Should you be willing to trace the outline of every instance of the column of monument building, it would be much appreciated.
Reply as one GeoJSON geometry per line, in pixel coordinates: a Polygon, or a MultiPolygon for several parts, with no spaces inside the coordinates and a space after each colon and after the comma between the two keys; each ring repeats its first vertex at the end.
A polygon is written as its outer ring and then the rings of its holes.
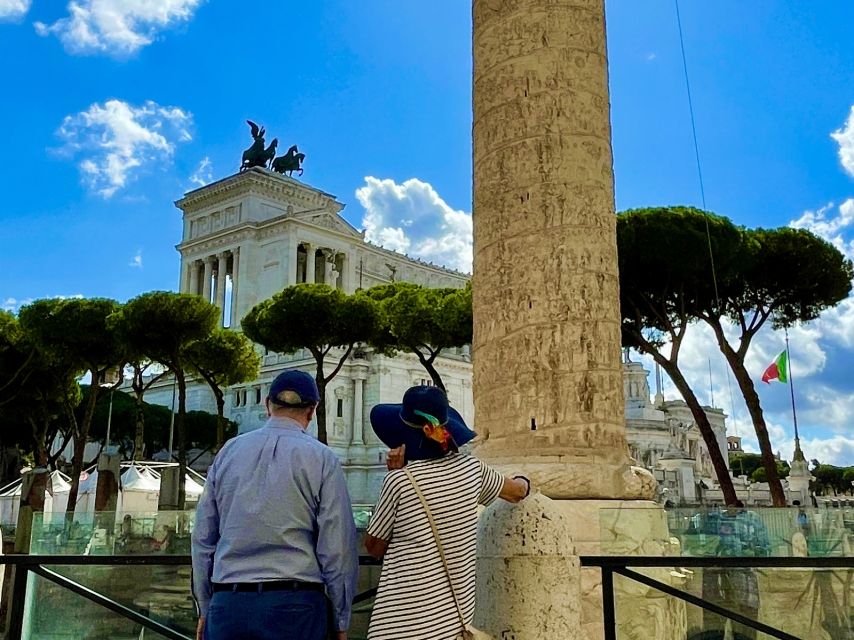
{"type": "MultiPolygon", "coordinates": [[[[603,634],[598,572],[578,569],[577,556],[602,550],[601,520],[604,516],[615,546],[629,540],[647,553],[662,552],[652,544],[668,538],[662,511],[649,501],[656,485],[650,476],[632,468],[625,437],[614,197],[605,30],[604,0],[473,0],[474,341],[473,348],[475,420],[480,439],[475,454],[508,473],[526,474],[542,493],[516,507],[497,505],[486,512],[480,523],[477,622],[501,638],[595,638],[603,634]]],[[[666,638],[680,625],[678,611],[662,616],[668,622],[649,637],[666,638]]]]}

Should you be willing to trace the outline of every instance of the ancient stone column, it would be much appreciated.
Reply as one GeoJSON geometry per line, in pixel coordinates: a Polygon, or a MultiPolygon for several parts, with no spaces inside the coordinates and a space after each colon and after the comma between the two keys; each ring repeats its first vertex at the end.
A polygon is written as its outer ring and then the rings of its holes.
{"type": "Polygon", "coordinates": [[[482,438],[476,454],[499,466],[506,464],[528,475],[552,498],[633,498],[624,428],[624,406],[620,354],[620,325],[608,85],[603,0],[473,0],[474,51],[473,122],[474,169],[474,329],[473,352],[476,427],[482,438]]]}
{"type": "Polygon", "coordinates": [[[223,327],[225,322],[224,318],[225,300],[226,289],[227,271],[228,253],[222,252],[216,257],[218,258],[216,278],[215,304],[220,310],[220,320],[219,325],[223,327]]]}
{"type": "Polygon", "coordinates": [[[306,283],[315,283],[316,269],[316,252],[313,246],[308,243],[303,243],[306,250],[306,257],[305,280],[306,283]]]}
{"type": "Polygon", "coordinates": [[[232,280],[231,305],[231,317],[229,326],[232,328],[238,327],[241,319],[238,314],[238,307],[237,303],[238,299],[239,265],[239,246],[231,250],[232,256],[231,276],[232,280]]]}
{"type": "Polygon", "coordinates": [[[192,293],[191,289],[193,282],[193,264],[189,262],[186,264],[182,265],[182,270],[180,288],[180,293],[192,293]]]}
{"type": "Polygon", "coordinates": [[[198,260],[194,260],[191,265],[192,271],[191,288],[190,293],[198,295],[201,295],[202,291],[203,265],[198,260]]]}
{"type": "MultiPolygon", "coordinates": [[[[542,493],[531,511],[525,503],[502,515],[495,505],[483,515],[479,533],[478,616],[490,632],[521,640],[555,637],[594,640],[603,636],[602,600],[598,573],[572,571],[571,556],[616,552],[662,553],[669,536],[663,511],[648,501],[656,487],[650,473],[632,471],[626,442],[620,347],[620,320],[604,9],[604,0],[474,0],[473,168],[474,172],[473,379],[477,455],[509,474],[525,473],[542,493]],[[506,585],[524,598],[517,609],[509,605],[506,585]],[[540,565],[568,567],[539,580],[540,565]]],[[[673,612],[664,604],[620,593],[620,607],[646,607],[645,619],[655,623],[642,636],[671,640],[684,637],[684,610],[673,612]]]]}
{"type": "Polygon", "coordinates": [[[211,302],[211,284],[213,268],[213,256],[209,256],[204,259],[204,266],[202,288],[202,296],[207,302],[211,302]]]}
{"type": "Polygon", "coordinates": [[[364,420],[363,400],[364,398],[364,381],[367,377],[367,366],[359,366],[352,369],[351,374],[353,378],[354,390],[353,417],[353,427],[351,444],[355,446],[361,446],[365,444],[363,424],[364,420]]]}

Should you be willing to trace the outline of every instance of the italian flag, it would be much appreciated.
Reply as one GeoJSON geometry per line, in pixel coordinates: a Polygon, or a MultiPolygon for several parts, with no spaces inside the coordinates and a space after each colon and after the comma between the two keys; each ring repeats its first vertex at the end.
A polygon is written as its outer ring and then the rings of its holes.
{"type": "Polygon", "coordinates": [[[766,369],[761,378],[764,383],[770,384],[770,381],[776,379],[783,383],[788,382],[788,370],[787,355],[786,351],[782,351],[778,356],[766,369]]]}

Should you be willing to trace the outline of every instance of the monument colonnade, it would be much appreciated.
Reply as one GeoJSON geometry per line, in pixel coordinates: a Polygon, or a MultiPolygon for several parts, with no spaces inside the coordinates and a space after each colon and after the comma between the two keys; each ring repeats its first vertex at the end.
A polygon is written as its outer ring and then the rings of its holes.
{"type": "Polygon", "coordinates": [[[225,320],[227,279],[231,280],[231,301],[236,300],[239,277],[239,269],[240,247],[234,247],[188,261],[184,269],[181,291],[201,296],[206,300],[216,305],[221,311],[221,325],[226,326],[234,326],[238,323],[237,312],[237,305],[231,303],[229,323],[225,320]]]}
{"type": "MultiPolygon", "coordinates": [[[[220,309],[222,326],[237,326],[240,320],[237,301],[239,284],[241,279],[240,260],[241,250],[239,246],[217,251],[204,256],[186,260],[182,276],[181,291],[200,296],[220,309]],[[226,299],[230,283],[230,298],[226,299]]],[[[298,241],[293,244],[284,286],[299,283],[324,283],[334,287],[342,288],[342,274],[347,266],[347,258],[344,252],[309,241],[298,241]],[[323,270],[318,269],[319,260],[323,260],[323,270]]]]}

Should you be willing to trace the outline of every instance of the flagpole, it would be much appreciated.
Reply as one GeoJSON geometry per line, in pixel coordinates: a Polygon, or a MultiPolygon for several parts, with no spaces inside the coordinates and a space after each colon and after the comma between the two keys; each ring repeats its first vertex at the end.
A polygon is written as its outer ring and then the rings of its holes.
{"type": "Polygon", "coordinates": [[[795,398],[793,386],[793,381],[791,360],[789,346],[788,329],[784,326],[786,348],[787,368],[788,369],[787,374],[790,390],[795,438],[795,451],[793,457],[796,460],[803,457],[800,446],[799,436],[796,412],[795,398]]]}

